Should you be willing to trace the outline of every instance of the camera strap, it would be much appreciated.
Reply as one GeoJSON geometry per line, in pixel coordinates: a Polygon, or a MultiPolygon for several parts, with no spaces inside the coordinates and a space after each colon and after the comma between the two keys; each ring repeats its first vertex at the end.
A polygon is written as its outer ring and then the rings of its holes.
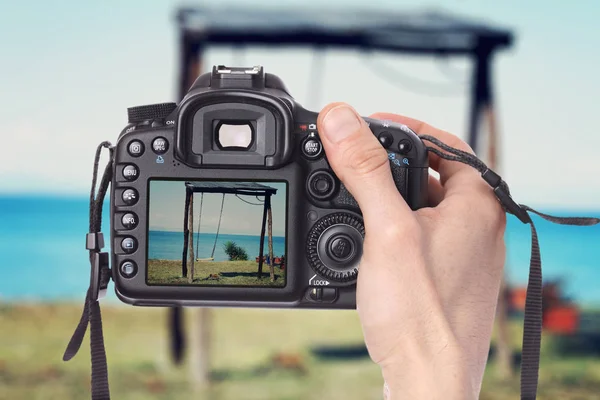
{"type": "Polygon", "coordinates": [[[538,382],[543,313],[542,300],[542,272],[540,251],[538,238],[534,223],[530,217],[529,212],[536,214],[546,220],[557,224],[568,225],[588,226],[600,223],[600,218],[572,217],[555,217],[537,211],[525,205],[518,204],[512,199],[508,186],[499,175],[490,169],[479,159],[474,155],[449,146],[432,136],[428,135],[420,135],[421,140],[433,143],[445,152],[431,146],[426,146],[429,151],[446,160],[457,161],[469,165],[479,171],[483,179],[490,185],[505,211],[516,216],[522,223],[531,225],[531,253],[524,314],[524,332],[523,336],[520,378],[521,400],[532,400],[536,398],[538,382]]]}
{"type": "MultiPolygon", "coordinates": [[[[524,316],[524,330],[522,346],[521,371],[521,400],[535,400],[537,392],[542,326],[542,275],[540,251],[537,233],[529,212],[536,214],[546,220],[557,224],[587,226],[599,224],[600,218],[572,217],[555,217],[537,211],[525,205],[518,204],[512,199],[508,186],[497,173],[490,169],[474,155],[449,146],[434,137],[427,135],[420,135],[421,140],[432,143],[438,147],[426,146],[427,150],[446,160],[455,161],[469,165],[479,171],[482,177],[490,186],[506,212],[515,215],[522,223],[531,225],[532,246],[524,316]]],[[[99,251],[105,246],[101,231],[102,208],[103,202],[112,178],[113,150],[111,142],[103,142],[98,146],[95,157],[90,202],[90,231],[87,236],[86,249],[90,252],[91,274],[90,286],[87,293],[81,318],[63,356],[65,362],[77,355],[89,324],[90,330],[91,364],[91,390],[92,400],[110,400],[107,366],[99,301],[106,289],[111,276],[111,271],[108,265],[108,253],[99,251]],[[110,159],[104,171],[97,193],[95,192],[100,155],[104,148],[109,148],[110,159]]]]}
{"type": "Polygon", "coordinates": [[[76,355],[80,348],[89,324],[90,327],[91,369],[91,390],[92,400],[110,400],[107,364],[102,325],[102,321],[99,300],[103,295],[111,278],[111,272],[108,265],[108,253],[100,252],[104,245],[103,236],[101,232],[102,208],[105,196],[112,178],[113,152],[110,142],[103,142],[98,146],[95,156],[90,201],[89,232],[86,238],[86,247],[89,251],[91,270],[90,286],[87,291],[82,314],[79,322],[63,356],[63,361],[68,361],[76,355]],[[95,192],[99,162],[101,153],[104,148],[108,148],[110,153],[110,159],[105,168],[97,193],[95,192]]]}

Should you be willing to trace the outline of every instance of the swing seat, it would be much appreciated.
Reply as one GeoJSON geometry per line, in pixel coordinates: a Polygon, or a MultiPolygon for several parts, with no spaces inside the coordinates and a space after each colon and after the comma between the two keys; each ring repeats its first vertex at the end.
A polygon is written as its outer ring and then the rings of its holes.
{"type": "Polygon", "coordinates": [[[206,258],[196,258],[196,261],[214,261],[214,258],[213,257],[210,257],[206,258]]]}

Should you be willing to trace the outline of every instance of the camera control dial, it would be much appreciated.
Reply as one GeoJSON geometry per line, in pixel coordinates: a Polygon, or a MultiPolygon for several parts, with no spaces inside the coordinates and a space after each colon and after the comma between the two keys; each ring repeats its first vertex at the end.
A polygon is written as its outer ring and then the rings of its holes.
{"type": "Polygon", "coordinates": [[[365,232],[363,222],[359,217],[346,213],[335,213],[326,216],[317,221],[309,233],[307,243],[307,257],[312,268],[322,276],[331,280],[339,282],[349,282],[355,280],[358,274],[358,265],[362,255],[362,248],[365,232]]]}
{"type": "Polygon", "coordinates": [[[127,109],[128,115],[128,121],[131,125],[131,123],[138,123],[146,121],[150,121],[158,119],[163,119],[176,109],[177,105],[178,104],[169,102],[170,103],[162,103],[132,107],[127,109]]]}

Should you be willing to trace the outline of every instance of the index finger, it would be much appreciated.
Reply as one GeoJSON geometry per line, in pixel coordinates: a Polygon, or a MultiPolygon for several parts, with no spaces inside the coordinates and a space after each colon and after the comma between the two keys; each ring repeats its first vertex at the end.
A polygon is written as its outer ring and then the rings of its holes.
{"type": "MultiPolygon", "coordinates": [[[[440,174],[440,181],[446,190],[455,190],[464,186],[466,181],[470,181],[475,182],[480,180],[476,170],[469,166],[459,162],[447,160],[429,152],[429,166],[440,174]]],[[[414,131],[419,135],[429,135],[435,137],[449,146],[473,154],[475,154],[469,145],[456,136],[450,133],[436,128],[424,122],[408,117],[390,113],[375,113],[369,117],[382,120],[389,120],[393,122],[404,124],[414,131]]],[[[434,146],[432,143],[427,145],[434,146]]]]}

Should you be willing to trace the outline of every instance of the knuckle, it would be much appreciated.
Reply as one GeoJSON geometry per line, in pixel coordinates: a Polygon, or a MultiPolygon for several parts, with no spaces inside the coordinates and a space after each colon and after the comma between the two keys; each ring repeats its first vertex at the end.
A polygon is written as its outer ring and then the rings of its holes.
{"type": "Polygon", "coordinates": [[[506,225],[506,215],[500,203],[495,196],[488,191],[485,193],[472,194],[470,201],[465,203],[466,212],[472,213],[473,217],[477,218],[480,222],[486,226],[489,231],[504,232],[506,225]]]}
{"type": "Polygon", "coordinates": [[[365,145],[364,140],[360,140],[350,144],[346,147],[342,154],[342,160],[347,167],[355,173],[363,176],[370,175],[379,170],[386,167],[389,168],[387,152],[377,143],[365,145]]]}
{"type": "Polygon", "coordinates": [[[417,222],[409,220],[402,220],[401,222],[388,224],[378,227],[378,238],[385,243],[390,243],[394,244],[402,243],[405,245],[410,244],[416,246],[420,240],[421,230],[420,226],[417,222]]]}

